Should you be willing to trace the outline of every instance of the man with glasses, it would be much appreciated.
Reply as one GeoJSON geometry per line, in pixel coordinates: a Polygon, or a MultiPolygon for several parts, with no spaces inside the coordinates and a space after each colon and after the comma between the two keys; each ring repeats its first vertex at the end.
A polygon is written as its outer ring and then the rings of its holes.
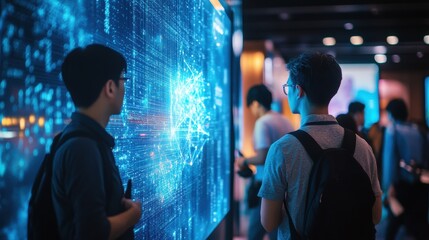
{"type": "MultiPolygon", "coordinates": [[[[328,114],[328,106],[331,99],[336,94],[341,82],[342,76],[340,67],[334,58],[328,54],[316,53],[305,53],[287,64],[290,74],[287,83],[283,85],[283,91],[287,95],[290,108],[293,113],[301,115],[301,129],[310,135],[322,149],[331,148],[340,148],[345,130],[338,123],[334,117],[328,114]]],[[[298,236],[303,234],[305,202],[309,178],[313,163],[300,141],[291,134],[287,134],[271,146],[266,159],[264,179],[258,196],[262,197],[261,210],[261,221],[265,229],[270,232],[278,228],[278,239],[291,239],[291,230],[287,214],[282,210],[284,198],[298,236]]],[[[370,146],[361,138],[357,136],[354,157],[369,177],[370,185],[376,198],[372,211],[372,220],[374,224],[379,222],[381,214],[381,192],[377,174],[376,162],[370,146]]],[[[351,236],[342,236],[342,239],[356,239],[351,236]]]]}
{"type": "Polygon", "coordinates": [[[125,91],[124,82],[128,79],[124,75],[127,66],[126,61],[122,54],[108,47],[98,44],[92,44],[82,48],[76,48],[67,55],[62,65],[62,78],[76,107],[77,111],[72,114],[72,120],[65,128],[59,141],[64,137],[78,132],[77,136],[64,141],[57,150],[54,158],[52,180],[52,198],[59,232],[62,239],[133,239],[133,225],[138,222],[142,214],[140,202],[124,198],[124,191],[122,183],[112,150],[114,146],[114,139],[105,129],[111,116],[121,112],[125,91]]]}

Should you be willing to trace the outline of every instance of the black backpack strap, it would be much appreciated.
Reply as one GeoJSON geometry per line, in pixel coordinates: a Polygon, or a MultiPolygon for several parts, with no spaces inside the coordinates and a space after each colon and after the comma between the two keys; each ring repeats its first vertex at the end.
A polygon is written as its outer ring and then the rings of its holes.
{"type": "Polygon", "coordinates": [[[349,150],[352,154],[353,155],[355,151],[356,143],[356,134],[350,130],[344,128],[344,136],[342,142],[341,148],[343,148],[349,150]]]}
{"type": "MultiPolygon", "coordinates": [[[[54,150],[56,151],[59,147],[70,139],[77,137],[83,137],[92,139],[97,141],[97,137],[87,131],[77,130],[78,131],[74,131],[67,133],[63,133],[57,145],[56,145],[54,150]]],[[[52,153],[52,148],[51,151],[52,153]]]]}
{"type": "MultiPolygon", "coordinates": [[[[317,161],[318,157],[322,154],[323,150],[317,142],[306,132],[302,130],[298,130],[296,131],[288,133],[292,135],[295,137],[299,140],[301,144],[309,155],[313,162],[317,161]]],[[[297,240],[301,239],[300,235],[299,235],[293,222],[289,211],[286,204],[286,200],[284,200],[284,204],[287,216],[288,216],[290,230],[291,232],[291,239],[293,240],[297,240]]]]}
{"type": "Polygon", "coordinates": [[[54,138],[52,143],[50,147],[50,150],[46,157],[44,158],[38,171],[32,187],[31,194],[30,202],[31,204],[34,200],[35,201],[34,197],[39,190],[39,187],[45,172],[50,176],[52,175],[53,157],[55,153],[56,146],[58,146],[59,141],[61,137],[61,132],[54,137],[54,138]]]}
{"type": "Polygon", "coordinates": [[[310,158],[314,161],[312,162],[316,161],[323,151],[323,150],[317,142],[306,132],[302,130],[296,130],[298,131],[291,132],[289,133],[298,139],[303,147],[304,147],[306,151],[310,156],[310,158]]]}
{"type": "Polygon", "coordinates": [[[111,184],[111,179],[110,175],[111,175],[109,166],[108,162],[106,162],[109,158],[106,153],[103,149],[107,147],[99,137],[87,131],[79,130],[75,131],[73,131],[69,133],[63,134],[63,135],[60,139],[58,144],[56,147],[56,149],[70,139],[77,137],[82,137],[91,139],[95,141],[96,141],[98,149],[100,153],[102,160],[103,171],[104,181],[104,185],[106,197],[106,202],[109,202],[110,198],[110,191],[109,191],[111,184]]]}

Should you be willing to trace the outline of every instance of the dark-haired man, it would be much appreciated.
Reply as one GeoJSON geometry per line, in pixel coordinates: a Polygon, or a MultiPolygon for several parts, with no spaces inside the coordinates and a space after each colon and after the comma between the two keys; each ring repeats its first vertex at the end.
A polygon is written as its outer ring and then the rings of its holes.
{"type": "Polygon", "coordinates": [[[124,82],[128,79],[124,77],[127,66],[125,58],[118,52],[108,47],[97,44],[91,44],[84,48],[77,48],[68,53],[62,65],[62,78],[77,110],[72,116],[72,122],[65,127],[62,136],[74,132],[85,132],[89,137],[79,137],[71,138],[61,145],[55,154],[53,168],[52,191],[53,202],[60,234],[62,239],[133,239],[133,225],[137,223],[141,216],[141,202],[124,199],[124,190],[112,151],[114,144],[114,139],[105,129],[111,116],[121,112],[125,91],[124,82]]]}
{"type": "MultiPolygon", "coordinates": [[[[331,99],[336,94],[341,82],[342,74],[340,66],[331,55],[319,53],[305,53],[294,59],[287,64],[289,71],[289,78],[283,86],[283,91],[287,95],[290,108],[293,113],[301,114],[301,129],[310,135],[322,149],[331,148],[340,148],[345,130],[339,125],[334,117],[328,114],[328,106],[331,99]]],[[[278,228],[278,239],[291,239],[291,231],[287,214],[282,209],[284,200],[286,195],[286,205],[298,235],[303,234],[305,202],[310,173],[313,162],[303,146],[298,139],[288,134],[271,145],[266,161],[264,178],[259,194],[262,198],[261,215],[262,224],[268,232],[278,228]]],[[[371,148],[363,139],[357,136],[354,157],[361,166],[368,176],[376,200],[372,208],[372,220],[374,224],[379,222],[381,214],[381,191],[377,176],[377,167],[371,148]]],[[[341,239],[354,239],[357,237],[344,235],[341,239]]],[[[336,232],[342,229],[331,229],[336,232]]],[[[329,237],[325,239],[334,239],[329,237]]]]}
{"type": "Polygon", "coordinates": [[[351,115],[356,123],[357,127],[359,132],[361,132],[365,121],[365,116],[364,112],[365,106],[363,103],[356,101],[352,102],[351,102],[348,107],[348,114],[351,115]]]}
{"type": "MultiPolygon", "coordinates": [[[[252,114],[257,119],[255,124],[253,136],[253,145],[256,152],[255,156],[243,158],[237,158],[236,163],[241,167],[244,163],[249,164],[256,165],[257,170],[252,183],[249,187],[248,196],[246,197],[254,199],[254,201],[248,201],[248,203],[252,202],[256,203],[249,206],[249,221],[248,234],[247,236],[249,240],[262,240],[266,232],[261,224],[260,215],[260,200],[257,196],[261,182],[263,178],[265,160],[269,147],[273,143],[285,134],[293,130],[291,123],[281,114],[271,110],[272,98],[272,94],[266,86],[262,84],[259,84],[251,87],[248,91],[247,96],[247,106],[250,110],[252,114]]],[[[276,234],[270,234],[270,240],[276,239],[276,234]]]]}
{"type": "Polygon", "coordinates": [[[368,137],[367,133],[367,129],[364,129],[365,118],[365,114],[364,110],[366,105],[358,101],[354,101],[349,104],[348,109],[348,113],[354,120],[356,124],[357,128],[357,134],[365,140],[371,145],[372,145],[368,137]]]}
{"type": "Polygon", "coordinates": [[[400,226],[404,224],[407,230],[407,234],[411,235],[416,239],[429,239],[429,226],[427,222],[428,200],[428,188],[425,184],[421,183],[418,175],[409,172],[401,168],[401,161],[406,165],[412,165],[427,168],[427,138],[426,134],[420,131],[417,125],[407,122],[408,112],[405,102],[401,99],[393,99],[388,104],[386,109],[390,123],[386,129],[384,138],[383,155],[383,189],[387,196],[386,201],[389,207],[386,230],[386,240],[396,239],[396,235],[400,226]]]}

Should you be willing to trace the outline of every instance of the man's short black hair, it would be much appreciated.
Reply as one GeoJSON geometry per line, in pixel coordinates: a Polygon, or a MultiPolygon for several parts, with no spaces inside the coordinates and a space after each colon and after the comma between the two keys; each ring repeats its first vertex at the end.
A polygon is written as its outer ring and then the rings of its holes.
{"type": "Polygon", "coordinates": [[[316,52],[310,53],[304,53],[289,62],[287,66],[290,72],[290,79],[294,85],[296,84],[302,87],[311,103],[317,106],[327,106],[332,98],[337,92],[341,83],[342,77],[342,72],[340,66],[332,55],[316,52]]]}
{"type": "Polygon", "coordinates": [[[253,101],[256,101],[264,107],[267,111],[271,110],[272,98],[272,94],[268,88],[263,84],[259,84],[259,85],[252,86],[248,91],[247,98],[247,108],[251,105],[253,101]]]}
{"type": "Polygon", "coordinates": [[[100,94],[101,90],[107,81],[111,79],[117,84],[119,83],[119,79],[122,71],[126,71],[127,65],[125,58],[122,54],[106,46],[99,44],[92,44],[83,48],[79,47],[74,49],[65,57],[61,71],[62,78],[67,88],[76,107],[82,107],[86,108],[92,105],[96,101],[100,94]]]}
{"type": "Polygon", "coordinates": [[[403,99],[392,99],[388,104],[386,108],[386,111],[390,113],[395,120],[404,121],[406,121],[408,117],[408,112],[407,107],[403,99]]]}
{"type": "Polygon", "coordinates": [[[362,113],[364,112],[365,105],[363,103],[356,101],[352,102],[351,102],[348,107],[348,112],[349,114],[362,113]]]}

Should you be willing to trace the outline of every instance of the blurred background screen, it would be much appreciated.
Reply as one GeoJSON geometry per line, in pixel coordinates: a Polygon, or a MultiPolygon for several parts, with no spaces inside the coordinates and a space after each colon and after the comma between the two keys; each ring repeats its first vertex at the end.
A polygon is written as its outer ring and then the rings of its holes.
{"type": "Polygon", "coordinates": [[[378,121],[380,117],[379,102],[379,93],[378,88],[379,70],[377,64],[340,64],[342,71],[342,81],[338,91],[331,101],[329,107],[329,113],[335,116],[342,113],[347,113],[349,102],[358,101],[365,104],[364,114],[365,112],[365,120],[364,127],[369,128],[374,123],[378,121]]]}

